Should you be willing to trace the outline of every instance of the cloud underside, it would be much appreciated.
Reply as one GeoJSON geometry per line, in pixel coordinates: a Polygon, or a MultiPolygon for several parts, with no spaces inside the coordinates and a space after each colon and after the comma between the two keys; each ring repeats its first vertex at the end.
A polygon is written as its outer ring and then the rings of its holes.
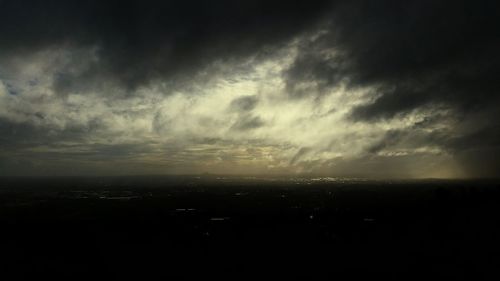
{"type": "Polygon", "coordinates": [[[189,174],[206,172],[226,174],[317,174],[333,176],[377,177],[493,177],[498,175],[500,148],[499,80],[494,74],[500,65],[497,3],[492,2],[472,3],[442,3],[434,1],[395,3],[388,1],[317,1],[313,3],[268,1],[219,1],[203,3],[184,1],[87,1],[83,3],[68,1],[0,1],[0,175],[189,174]]]}

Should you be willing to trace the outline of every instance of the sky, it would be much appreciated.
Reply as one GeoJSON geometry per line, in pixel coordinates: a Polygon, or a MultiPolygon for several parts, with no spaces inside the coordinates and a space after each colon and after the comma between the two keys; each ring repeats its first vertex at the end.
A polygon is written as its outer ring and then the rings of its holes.
{"type": "Polygon", "coordinates": [[[152,174],[318,175],[337,177],[397,178],[464,178],[497,177],[500,173],[500,33],[498,1],[284,1],[265,0],[163,1],[144,0],[138,1],[0,0],[0,176],[45,175],[129,175],[152,174]]]}

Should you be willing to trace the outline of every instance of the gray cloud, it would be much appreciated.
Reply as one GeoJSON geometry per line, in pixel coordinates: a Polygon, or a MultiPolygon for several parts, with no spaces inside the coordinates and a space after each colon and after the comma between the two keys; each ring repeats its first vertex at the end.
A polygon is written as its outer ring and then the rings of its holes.
{"type": "MultiPolygon", "coordinates": [[[[494,77],[500,65],[500,57],[497,50],[500,46],[500,34],[498,30],[499,9],[498,3],[491,1],[470,2],[466,1],[414,1],[397,3],[393,1],[351,1],[336,3],[330,18],[330,23],[325,25],[323,33],[311,40],[303,41],[298,57],[285,75],[290,95],[301,97],[322,94],[327,90],[343,84],[351,88],[371,87],[373,101],[358,106],[352,110],[350,118],[356,122],[385,122],[392,119],[400,119],[423,108],[444,106],[455,112],[451,115],[457,120],[474,120],[474,126],[482,128],[479,134],[472,127],[466,128],[457,122],[446,131],[423,129],[415,132],[403,130],[389,131],[380,142],[368,147],[368,152],[376,152],[387,147],[394,147],[412,140],[413,146],[437,146],[455,155],[472,167],[481,157],[466,158],[464,152],[475,148],[497,154],[500,138],[494,133],[498,128],[499,112],[491,108],[497,107],[500,96],[500,80],[494,77]],[[482,118],[476,117],[480,111],[482,118]]],[[[484,157],[482,165],[491,167],[498,166],[498,161],[493,161],[494,157],[484,157]]],[[[446,124],[448,117],[441,115],[441,119],[434,122],[446,124]]]]}
{"type": "MultiPolygon", "coordinates": [[[[184,80],[185,75],[195,74],[211,63],[223,60],[230,60],[257,55],[264,56],[268,50],[279,46],[318,20],[325,9],[329,5],[328,1],[317,1],[313,3],[290,1],[285,5],[280,1],[163,1],[67,1],[51,0],[42,2],[38,1],[13,1],[5,0],[0,2],[0,53],[4,56],[18,56],[41,49],[57,46],[67,46],[73,48],[94,48],[96,58],[80,71],[59,74],[54,81],[54,89],[62,92],[83,90],[91,85],[98,86],[103,83],[114,83],[132,91],[139,86],[157,79],[184,80]]],[[[80,58],[74,55],[70,66],[78,66],[80,58]]]]}
{"type": "Polygon", "coordinates": [[[303,148],[300,148],[290,161],[290,164],[293,165],[299,161],[304,155],[311,151],[311,149],[306,147],[301,147],[303,148]]]}
{"type": "Polygon", "coordinates": [[[391,1],[351,1],[336,3],[330,18],[330,24],[324,25],[324,32],[315,38],[303,43],[297,59],[287,72],[288,86],[291,91],[302,83],[311,83],[319,88],[336,85],[344,81],[351,87],[372,86],[378,97],[370,104],[361,106],[352,113],[355,120],[371,120],[381,118],[391,118],[401,112],[407,112],[426,104],[440,102],[451,103],[461,110],[474,106],[480,106],[488,104],[492,97],[498,97],[499,82],[494,77],[495,70],[500,66],[500,60],[496,50],[500,44],[498,29],[498,10],[497,3],[490,1],[475,3],[460,1],[452,3],[441,1],[414,1],[402,3],[391,1]]]}
{"type": "Polygon", "coordinates": [[[231,129],[238,131],[244,131],[256,129],[261,127],[265,125],[265,122],[258,116],[254,116],[247,114],[242,114],[238,119],[232,126],[231,129]]]}
{"type": "Polygon", "coordinates": [[[404,1],[209,1],[22,1],[0,0],[0,147],[3,171],[20,171],[23,165],[35,171],[50,162],[55,172],[66,164],[88,171],[113,163],[129,172],[135,165],[158,171],[189,172],[207,170],[227,171],[230,166],[245,172],[251,166],[254,171],[320,172],[327,174],[353,174],[421,176],[443,169],[435,176],[496,176],[500,149],[499,121],[500,83],[496,73],[500,65],[499,10],[496,1],[404,1]]]}
{"type": "Polygon", "coordinates": [[[242,111],[250,111],[255,108],[258,102],[258,100],[256,96],[246,96],[235,99],[231,102],[230,107],[231,110],[242,111]]]}

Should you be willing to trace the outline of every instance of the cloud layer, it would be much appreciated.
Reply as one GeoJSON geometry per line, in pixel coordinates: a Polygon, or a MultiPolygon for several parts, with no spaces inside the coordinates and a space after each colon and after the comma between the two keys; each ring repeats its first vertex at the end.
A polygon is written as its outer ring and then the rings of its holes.
{"type": "Polygon", "coordinates": [[[497,177],[500,157],[499,112],[500,99],[495,71],[500,65],[498,20],[499,12],[496,2],[384,1],[201,1],[9,1],[0,1],[0,172],[4,175],[50,174],[149,174],[182,173],[286,174],[307,173],[340,176],[385,177],[497,177]]]}

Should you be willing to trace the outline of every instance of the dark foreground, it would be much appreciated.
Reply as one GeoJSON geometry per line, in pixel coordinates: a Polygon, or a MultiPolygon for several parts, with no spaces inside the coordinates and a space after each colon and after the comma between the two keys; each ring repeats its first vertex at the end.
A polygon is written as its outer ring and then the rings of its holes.
{"type": "Polygon", "coordinates": [[[0,279],[77,279],[251,279],[325,279],[329,280],[382,277],[400,280],[420,280],[431,278],[482,280],[500,278],[500,185],[494,181],[435,181],[379,182],[310,180],[300,179],[290,180],[178,177],[126,177],[122,178],[38,178],[26,179],[0,178],[0,279]]]}

